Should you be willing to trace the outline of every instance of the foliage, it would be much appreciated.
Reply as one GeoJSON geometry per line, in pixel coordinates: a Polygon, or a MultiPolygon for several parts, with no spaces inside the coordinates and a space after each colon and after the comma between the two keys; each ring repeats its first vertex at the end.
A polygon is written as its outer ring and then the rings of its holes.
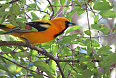
{"type": "MultiPolygon", "coordinates": [[[[60,41],[57,37],[56,39],[49,42],[38,44],[36,46],[43,48],[52,55],[56,58],[64,60],[61,62],[59,61],[60,66],[63,72],[63,74],[59,71],[59,67],[56,61],[47,57],[46,58],[44,54],[39,54],[39,56],[37,50],[25,50],[25,46],[15,46],[11,45],[5,46],[0,46],[0,50],[1,52],[5,58],[0,57],[0,74],[1,72],[0,77],[3,78],[22,78],[25,76],[29,76],[26,78],[45,78],[43,77],[62,78],[62,74],[67,78],[89,78],[93,76],[96,78],[101,77],[105,78],[109,78],[110,74],[109,74],[111,67],[112,64],[115,64],[116,54],[111,51],[111,47],[109,46],[104,46],[100,47],[101,43],[92,37],[93,29],[96,31],[102,32],[102,34],[109,34],[109,28],[104,24],[99,21],[102,19],[106,19],[110,18],[114,19],[116,16],[115,10],[114,12],[113,9],[116,6],[111,2],[107,0],[57,0],[53,0],[53,3],[52,1],[50,6],[49,2],[47,6],[43,11],[39,5],[40,5],[44,4],[38,1],[34,0],[33,1],[33,3],[27,5],[27,0],[15,0],[10,2],[10,0],[6,0],[4,4],[0,3],[0,23],[3,23],[8,22],[14,25],[19,26],[23,29],[24,29],[25,24],[23,24],[29,20],[27,19],[31,19],[31,21],[35,20],[39,20],[43,19],[48,20],[57,16],[61,13],[57,11],[62,11],[62,16],[68,18],[70,21],[72,16],[76,11],[76,14],[80,16],[84,14],[86,14],[87,19],[89,19],[88,11],[89,12],[90,12],[92,16],[93,18],[94,16],[94,22],[93,24],[89,24],[89,20],[86,21],[88,22],[86,26],[88,26],[88,30],[84,30],[83,34],[85,34],[89,36],[90,37],[85,37],[79,33],[77,33],[69,34],[73,31],[79,29],[83,29],[83,27],[79,26],[75,26],[71,27],[64,32],[64,34],[61,40],[60,41]],[[104,69],[105,73],[98,72],[99,68],[100,68],[104,69]],[[44,16],[42,17],[38,17],[38,15],[34,12],[38,12],[44,16]],[[72,46],[74,44],[78,45],[80,45],[75,47],[77,48],[70,48],[71,44],[72,46]],[[69,6],[74,6],[74,8],[69,12],[66,10],[70,10],[69,6]],[[31,15],[30,17],[27,13],[28,11],[31,15]],[[62,10],[60,10],[60,9],[62,5],[62,10]],[[6,58],[10,59],[9,60],[5,59],[6,58]],[[30,70],[26,69],[28,68],[32,70],[30,70]]],[[[18,40],[18,39],[10,35],[9,38],[6,38],[6,40],[10,40],[13,41],[18,40]]],[[[110,32],[113,33],[116,31],[116,25],[114,25],[114,29],[110,32]]],[[[0,30],[0,34],[1,34],[5,31],[0,30]]],[[[4,41],[2,37],[1,36],[1,41],[3,40],[4,41]]],[[[5,35],[5,37],[8,37],[8,35],[5,35]]],[[[95,38],[100,38],[99,36],[95,38]]],[[[35,29],[32,30],[36,31],[35,29]]],[[[50,0],[45,0],[48,1],[50,0]]]]}

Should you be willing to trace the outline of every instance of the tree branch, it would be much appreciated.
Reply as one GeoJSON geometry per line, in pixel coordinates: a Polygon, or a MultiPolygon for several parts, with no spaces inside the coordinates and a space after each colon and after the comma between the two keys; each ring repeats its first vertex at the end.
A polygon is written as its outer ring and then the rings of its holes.
{"type": "Polygon", "coordinates": [[[50,21],[54,15],[54,10],[52,5],[50,1],[48,0],[47,0],[50,5],[50,6],[52,9],[52,15],[50,17],[50,21]]]}
{"type": "Polygon", "coordinates": [[[59,69],[62,76],[62,78],[65,78],[63,71],[61,68],[61,67],[58,61],[56,61],[56,63],[59,69]]]}
{"type": "MultiPolygon", "coordinates": [[[[15,2],[20,1],[18,0],[13,0],[10,2],[4,4],[13,4],[15,2]]],[[[0,9],[2,6],[3,5],[0,5],[0,9]]]]}
{"type": "MultiPolygon", "coordinates": [[[[116,35],[116,33],[111,33],[111,34],[100,36],[96,36],[90,38],[94,38],[104,37],[113,36],[111,35],[116,35]]],[[[91,37],[83,37],[85,38],[89,38],[91,37]]]]}
{"type": "MultiPolygon", "coordinates": [[[[92,51],[93,63],[95,58],[94,57],[93,47],[91,35],[91,29],[89,21],[89,16],[87,8],[88,8],[86,0],[84,0],[85,2],[86,9],[87,17],[88,26],[90,35],[90,42],[92,51]]],[[[95,64],[94,65],[95,67],[95,64]]]]}

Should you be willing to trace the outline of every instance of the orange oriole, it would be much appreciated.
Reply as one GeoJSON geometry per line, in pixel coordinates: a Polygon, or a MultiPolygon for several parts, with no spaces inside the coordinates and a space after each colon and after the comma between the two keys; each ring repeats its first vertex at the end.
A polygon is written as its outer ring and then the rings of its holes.
{"type": "Polygon", "coordinates": [[[35,28],[39,31],[35,32],[24,30],[20,30],[20,28],[15,26],[11,24],[5,25],[0,24],[0,29],[2,29],[12,35],[16,37],[18,37],[22,40],[25,41],[22,39],[27,39],[31,44],[44,43],[54,39],[55,38],[59,35],[63,33],[70,25],[75,25],[75,23],[69,22],[69,20],[65,18],[61,17],[60,17],[53,19],[49,21],[47,20],[36,20],[31,22],[25,23],[27,25],[35,28]]]}

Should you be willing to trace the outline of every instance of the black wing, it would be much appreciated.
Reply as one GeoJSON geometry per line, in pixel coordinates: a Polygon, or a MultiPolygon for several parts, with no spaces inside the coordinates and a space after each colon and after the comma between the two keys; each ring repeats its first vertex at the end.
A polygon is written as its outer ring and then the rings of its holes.
{"type": "Polygon", "coordinates": [[[33,22],[25,23],[25,24],[35,28],[39,31],[44,31],[49,28],[50,25],[51,27],[51,24],[47,22],[43,22],[39,21],[40,22],[36,21],[38,22],[33,22]],[[49,26],[48,27],[48,25],[49,25],[49,26]]]}

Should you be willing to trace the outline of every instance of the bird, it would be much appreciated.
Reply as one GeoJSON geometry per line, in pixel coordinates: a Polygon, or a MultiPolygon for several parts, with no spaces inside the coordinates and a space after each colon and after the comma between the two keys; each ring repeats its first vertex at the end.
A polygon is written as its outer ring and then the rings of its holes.
{"type": "Polygon", "coordinates": [[[14,26],[16,25],[8,24],[6,25],[0,24],[0,29],[4,30],[5,32],[5,34],[9,34],[14,36],[17,37],[23,41],[29,42],[31,44],[35,45],[35,44],[48,42],[54,39],[58,36],[62,34],[69,26],[76,25],[76,24],[72,22],[68,22],[70,21],[66,18],[62,17],[58,17],[56,18],[55,18],[51,20],[37,20],[30,22],[24,23],[26,26],[33,27],[36,29],[37,29],[37,31],[33,31],[26,29],[25,30],[21,30],[20,27],[14,26]]]}

